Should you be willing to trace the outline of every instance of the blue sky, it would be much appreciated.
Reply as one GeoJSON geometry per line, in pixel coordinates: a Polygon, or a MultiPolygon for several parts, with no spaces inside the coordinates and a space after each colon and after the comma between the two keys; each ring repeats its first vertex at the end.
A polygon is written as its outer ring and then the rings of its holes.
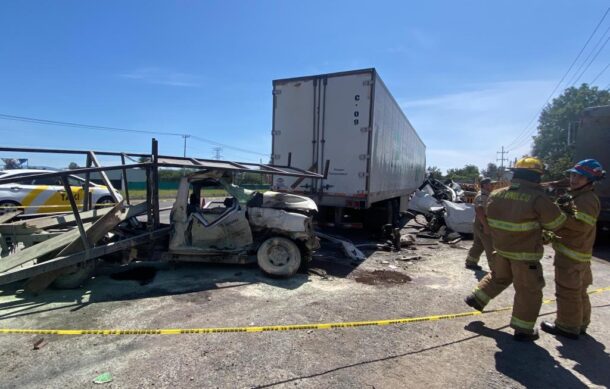
{"type": "MultiPolygon", "coordinates": [[[[0,1],[0,114],[4,114],[142,130],[187,133],[254,152],[250,153],[224,148],[223,157],[243,161],[265,160],[271,144],[271,83],[273,79],[375,66],[427,146],[428,163],[446,169],[472,163],[482,166],[494,160],[501,145],[510,143],[535,115],[586,40],[608,5],[607,1],[431,1],[425,2],[297,1],[180,1],[0,1]]],[[[54,147],[142,152],[150,150],[150,135],[115,133],[0,120],[0,132],[5,146],[54,147]]],[[[175,136],[157,136],[163,154],[182,154],[183,140],[175,136]]],[[[188,155],[211,158],[214,145],[189,138],[188,155]]],[[[580,81],[589,82],[609,62],[610,46],[606,49],[580,81]]],[[[66,158],[30,157],[33,164],[65,166],[66,158]]],[[[595,83],[604,88],[610,83],[610,70],[595,83]]],[[[508,154],[513,157],[527,153],[527,143],[508,154]]]]}

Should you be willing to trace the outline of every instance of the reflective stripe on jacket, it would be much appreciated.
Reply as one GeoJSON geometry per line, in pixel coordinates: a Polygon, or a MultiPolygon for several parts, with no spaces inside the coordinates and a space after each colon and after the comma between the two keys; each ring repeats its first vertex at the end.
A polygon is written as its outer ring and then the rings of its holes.
{"type": "Polygon", "coordinates": [[[487,218],[492,234],[494,248],[498,253],[506,258],[514,260],[537,261],[543,257],[542,229],[555,230],[561,227],[566,220],[566,216],[561,211],[546,195],[539,184],[517,179],[514,179],[510,187],[497,190],[490,195],[487,206],[487,218]]]}
{"type": "Polygon", "coordinates": [[[582,190],[573,192],[572,195],[576,210],[575,215],[568,215],[568,219],[561,229],[556,232],[558,239],[552,244],[555,251],[575,261],[582,262],[586,262],[590,261],[596,234],[596,224],[600,211],[600,202],[592,187],[590,186],[582,190]]]}

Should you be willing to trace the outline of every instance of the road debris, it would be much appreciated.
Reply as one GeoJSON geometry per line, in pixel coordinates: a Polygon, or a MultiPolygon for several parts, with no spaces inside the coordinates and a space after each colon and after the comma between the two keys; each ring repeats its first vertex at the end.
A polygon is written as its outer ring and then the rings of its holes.
{"type": "Polygon", "coordinates": [[[420,239],[417,239],[415,244],[421,246],[437,246],[438,244],[438,239],[418,238],[420,239]]]}
{"type": "Polygon", "coordinates": [[[382,244],[376,243],[365,243],[363,244],[359,244],[355,245],[356,248],[361,249],[369,249],[378,250],[391,251],[393,250],[393,246],[386,243],[382,244]]]}
{"type": "Polygon", "coordinates": [[[326,270],[318,268],[310,268],[306,271],[311,275],[316,275],[321,277],[325,279],[328,279],[328,274],[326,271],[326,270]]]}
{"type": "Polygon", "coordinates": [[[399,261],[410,261],[419,260],[423,257],[419,256],[404,256],[400,257],[397,257],[396,260],[399,261]]]}
{"type": "Polygon", "coordinates": [[[350,242],[316,231],[315,234],[319,238],[327,240],[340,246],[347,257],[355,261],[365,261],[366,257],[355,245],[350,242]]]}
{"type": "Polygon", "coordinates": [[[103,373],[94,378],[93,383],[98,384],[104,384],[109,383],[113,381],[113,378],[110,372],[107,372],[103,373]]]}
{"type": "Polygon", "coordinates": [[[39,338],[35,340],[33,344],[33,350],[38,350],[45,346],[48,342],[43,338],[39,338]]]}

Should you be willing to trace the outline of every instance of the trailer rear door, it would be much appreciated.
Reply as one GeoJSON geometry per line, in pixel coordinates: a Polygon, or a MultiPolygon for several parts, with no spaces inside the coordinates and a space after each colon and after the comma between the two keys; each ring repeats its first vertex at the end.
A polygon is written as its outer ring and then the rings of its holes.
{"type": "Polygon", "coordinates": [[[322,82],[322,110],[321,114],[322,124],[320,129],[319,158],[320,162],[330,160],[330,168],[327,180],[318,183],[324,194],[342,196],[364,196],[366,192],[368,177],[369,145],[372,86],[373,72],[346,74],[324,78],[322,82]]]}
{"type": "MultiPolygon", "coordinates": [[[[318,79],[288,81],[274,85],[273,98],[273,123],[272,164],[287,166],[291,154],[291,166],[307,169],[315,163],[315,150],[314,145],[317,139],[317,132],[316,113],[319,107],[319,92],[317,87],[318,79]]],[[[292,177],[276,176],[274,185],[289,187],[296,180],[292,177]]],[[[300,186],[312,184],[304,182],[300,186]]]]}

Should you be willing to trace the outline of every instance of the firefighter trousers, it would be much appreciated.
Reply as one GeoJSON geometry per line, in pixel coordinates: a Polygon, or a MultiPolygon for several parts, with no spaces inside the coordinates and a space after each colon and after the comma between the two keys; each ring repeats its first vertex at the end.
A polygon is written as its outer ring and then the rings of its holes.
{"type": "Polygon", "coordinates": [[[579,262],[566,257],[556,252],[554,261],[557,304],[557,317],[555,321],[556,326],[565,331],[577,334],[586,329],[590,322],[591,310],[591,306],[587,292],[587,287],[592,284],[592,275],[590,262],[579,262]]]}
{"type": "Polygon", "coordinates": [[[485,234],[479,226],[475,223],[473,230],[473,245],[469,251],[466,261],[467,264],[478,264],[481,255],[484,251],[489,265],[491,270],[493,266],[493,248],[492,239],[491,235],[485,234]]]}
{"type": "Polygon", "coordinates": [[[512,316],[510,326],[519,332],[534,333],[534,328],[542,303],[542,290],[545,284],[541,264],[537,261],[510,260],[494,253],[494,269],[483,278],[473,292],[478,301],[484,306],[510,285],[513,284],[515,291],[512,316]]]}

